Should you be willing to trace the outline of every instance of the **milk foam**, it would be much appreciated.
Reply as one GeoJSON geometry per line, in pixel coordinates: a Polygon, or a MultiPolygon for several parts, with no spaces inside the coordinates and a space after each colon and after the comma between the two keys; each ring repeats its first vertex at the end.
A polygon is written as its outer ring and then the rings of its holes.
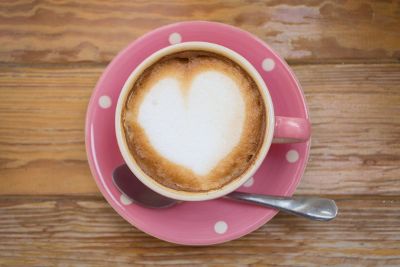
{"type": "Polygon", "coordinates": [[[212,70],[198,73],[193,79],[188,89],[184,87],[175,77],[164,77],[153,85],[146,94],[139,108],[138,123],[144,130],[150,143],[158,153],[170,161],[188,168],[198,175],[207,175],[218,163],[222,159],[228,155],[239,142],[242,134],[245,117],[245,103],[239,87],[230,77],[221,72],[212,70]]]}
{"type": "Polygon", "coordinates": [[[267,121],[267,112],[258,86],[249,74],[236,63],[221,55],[206,51],[184,51],[166,56],[144,70],[135,81],[125,103],[121,119],[124,129],[126,141],[132,156],[140,169],[156,182],[171,189],[188,192],[204,192],[221,188],[241,176],[254,164],[263,143],[267,121]]]}

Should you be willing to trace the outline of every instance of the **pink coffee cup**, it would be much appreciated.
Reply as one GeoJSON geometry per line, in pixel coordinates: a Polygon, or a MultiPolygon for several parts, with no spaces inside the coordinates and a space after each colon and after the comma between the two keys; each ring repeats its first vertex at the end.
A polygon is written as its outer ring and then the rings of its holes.
{"type": "Polygon", "coordinates": [[[226,195],[235,190],[245,183],[249,178],[253,176],[265,158],[272,143],[287,143],[306,142],[310,137],[311,132],[310,127],[310,123],[307,119],[299,118],[275,116],[273,104],[268,88],[258,71],[243,57],[237,53],[223,46],[211,43],[203,42],[186,42],[164,48],[147,57],[131,74],[126,81],[121,91],[116,108],[115,117],[115,128],[118,145],[122,155],[126,163],[132,172],[146,185],[153,190],[165,196],[179,200],[190,201],[197,201],[213,199],[226,195]],[[213,52],[224,56],[239,64],[253,79],[259,88],[266,108],[267,116],[267,120],[265,124],[265,134],[261,148],[253,164],[239,177],[221,188],[212,191],[202,192],[185,192],[169,188],[157,182],[146,174],[139,166],[130,152],[124,135],[124,131],[121,124],[122,111],[128,95],[134,83],[145,69],[167,55],[188,50],[201,50],[213,52]]]}

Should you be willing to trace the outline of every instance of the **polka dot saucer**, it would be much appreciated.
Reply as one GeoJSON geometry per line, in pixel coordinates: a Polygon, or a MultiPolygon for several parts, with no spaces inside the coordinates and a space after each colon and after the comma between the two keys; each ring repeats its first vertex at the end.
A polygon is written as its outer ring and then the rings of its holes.
{"type": "MultiPolygon", "coordinates": [[[[309,118],[303,93],[295,77],[285,62],[261,40],[250,34],[234,27],[218,23],[193,21],[173,24],[155,30],[136,40],[116,56],[103,73],[92,95],[87,112],[85,136],[88,159],[92,174],[101,192],[112,207],[126,220],[134,226],[157,238],[174,243],[188,245],[208,245],[221,243],[239,238],[255,230],[270,220],[277,212],[271,209],[221,199],[199,202],[186,202],[167,209],[148,209],[138,206],[116,189],[112,182],[112,171],[123,162],[116,140],[114,129],[114,116],[117,99],[126,79],[139,63],[156,51],[172,44],[189,41],[204,41],[222,45],[239,53],[255,66],[265,81],[273,101],[276,115],[309,118]]],[[[264,194],[291,196],[297,187],[306,166],[308,158],[310,141],[306,143],[294,144],[273,144],[264,162],[256,174],[243,185],[240,191],[264,194]]]]}

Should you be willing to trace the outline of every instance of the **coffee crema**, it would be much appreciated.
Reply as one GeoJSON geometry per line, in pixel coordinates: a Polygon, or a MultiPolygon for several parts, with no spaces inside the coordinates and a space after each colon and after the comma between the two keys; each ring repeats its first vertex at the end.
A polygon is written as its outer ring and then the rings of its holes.
{"type": "Polygon", "coordinates": [[[218,189],[238,178],[253,164],[263,143],[267,114],[262,96],[257,85],[250,75],[236,63],[221,55],[205,51],[184,51],[163,57],[143,71],[137,79],[128,95],[123,108],[121,121],[126,142],[133,158],[144,173],[157,182],[171,189],[190,192],[204,192],[218,189]]]}

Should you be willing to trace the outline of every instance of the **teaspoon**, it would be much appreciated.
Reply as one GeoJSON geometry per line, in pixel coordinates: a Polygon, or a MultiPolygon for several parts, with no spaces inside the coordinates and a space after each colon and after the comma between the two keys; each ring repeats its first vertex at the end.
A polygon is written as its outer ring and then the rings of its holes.
{"type": "MultiPolygon", "coordinates": [[[[239,192],[232,192],[224,197],[224,198],[253,204],[275,209],[313,220],[324,221],[328,221],[333,219],[336,217],[338,210],[334,200],[314,197],[287,197],[264,195],[239,192]]],[[[113,173],[113,181],[118,190],[130,198],[135,203],[148,208],[165,208],[170,207],[182,201],[180,201],[166,197],[155,192],[150,189],[139,180],[130,170],[126,164],[123,164],[115,169],[113,173]]]]}

